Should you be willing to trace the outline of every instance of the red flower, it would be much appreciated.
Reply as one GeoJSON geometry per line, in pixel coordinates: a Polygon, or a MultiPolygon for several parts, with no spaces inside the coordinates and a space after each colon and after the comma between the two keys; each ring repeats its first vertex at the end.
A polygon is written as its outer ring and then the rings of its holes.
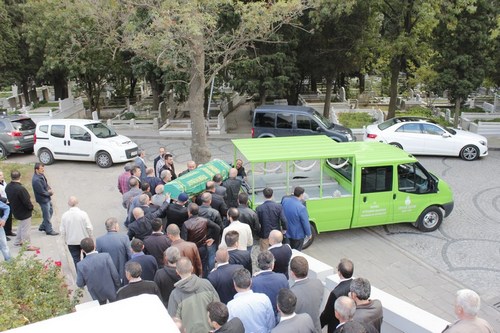
{"type": "Polygon", "coordinates": [[[36,256],[37,255],[41,253],[41,251],[39,249],[35,251],[36,256]]]}
{"type": "Polygon", "coordinates": [[[54,261],[54,264],[59,267],[63,266],[62,265],[61,261],[54,261]]]}

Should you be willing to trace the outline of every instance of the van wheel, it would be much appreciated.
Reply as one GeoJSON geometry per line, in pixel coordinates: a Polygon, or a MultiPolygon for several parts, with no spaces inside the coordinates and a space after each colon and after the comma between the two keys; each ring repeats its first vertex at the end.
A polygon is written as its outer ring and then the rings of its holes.
{"type": "Polygon", "coordinates": [[[479,156],[479,150],[476,146],[472,145],[467,145],[462,149],[460,153],[460,157],[464,160],[468,161],[472,161],[478,158],[479,156]]]}
{"type": "Polygon", "coordinates": [[[101,151],[96,154],[96,163],[99,167],[103,168],[107,168],[111,167],[113,163],[111,157],[108,152],[103,151],[101,151]]]}
{"type": "Polygon", "coordinates": [[[42,163],[45,165],[50,165],[54,163],[54,158],[52,153],[47,149],[44,148],[39,150],[38,157],[41,163],[42,163]]]}
{"type": "Polygon", "coordinates": [[[402,145],[396,142],[393,142],[389,143],[389,144],[394,146],[400,149],[403,149],[402,145]]]}
{"type": "Polygon", "coordinates": [[[8,155],[8,153],[5,147],[1,144],[0,145],[0,159],[5,159],[8,155]]]}
{"type": "Polygon", "coordinates": [[[440,208],[435,206],[431,206],[422,212],[417,221],[417,228],[421,231],[426,232],[430,232],[438,229],[443,220],[443,214],[440,208]]]}
{"type": "Polygon", "coordinates": [[[305,249],[309,247],[313,242],[317,234],[317,231],[315,225],[310,220],[311,233],[311,237],[306,240],[303,245],[302,249],[305,249]]]}

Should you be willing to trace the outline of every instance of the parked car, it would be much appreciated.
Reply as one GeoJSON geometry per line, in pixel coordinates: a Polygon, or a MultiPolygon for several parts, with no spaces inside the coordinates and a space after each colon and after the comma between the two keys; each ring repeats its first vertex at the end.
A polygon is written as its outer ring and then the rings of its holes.
{"type": "Polygon", "coordinates": [[[253,114],[252,131],[252,137],[256,138],[311,135],[325,135],[338,142],[343,142],[352,141],[355,139],[350,129],[333,123],[311,107],[299,106],[264,105],[256,108],[253,114]]]}
{"type": "Polygon", "coordinates": [[[138,149],[137,144],[127,137],[118,134],[112,129],[98,121],[81,119],[54,119],[50,120],[40,121],[36,126],[35,144],[34,146],[35,152],[41,162],[47,165],[52,164],[55,159],[85,161],[95,161],[97,165],[103,168],[109,167],[114,163],[130,161],[137,157],[138,149]]]}
{"type": "Polygon", "coordinates": [[[4,158],[13,153],[22,152],[32,154],[34,147],[34,137],[36,125],[31,118],[23,115],[15,115],[11,116],[0,116],[0,158],[4,158]]]}
{"type": "Polygon", "coordinates": [[[471,161],[488,155],[487,140],[485,137],[474,133],[442,126],[427,118],[411,117],[396,117],[379,124],[371,125],[366,127],[364,135],[364,141],[378,141],[396,146],[412,154],[422,155],[458,156],[467,161],[471,161]]]}

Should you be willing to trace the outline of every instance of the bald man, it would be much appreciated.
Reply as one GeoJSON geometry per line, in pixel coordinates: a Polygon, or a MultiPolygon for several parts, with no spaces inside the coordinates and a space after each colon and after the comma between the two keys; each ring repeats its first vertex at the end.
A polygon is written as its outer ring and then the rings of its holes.
{"type": "Polygon", "coordinates": [[[234,207],[235,209],[238,205],[238,195],[240,191],[242,185],[242,181],[237,178],[238,172],[237,168],[231,168],[229,172],[229,178],[224,181],[222,185],[226,188],[226,203],[229,208],[234,207]]]}
{"type": "Polygon", "coordinates": [[[286,276],[287,280],[289,277],[288,273],[289,269],[289,265],[292,254],[291,247],[287,244],[282,244],[283,238],[283,233],[278,230],[272,230],[269,235],[269,243],[270,247],[267,249],[274,255],[275,261],[273,271],[278,273],[282,273],[286,276]]]}
{"type": "Polygon", "coordinates": [[[236,290],[233,283],[233,273],[238,270],[245,268],[241,265],[237,264],[229,264],[229,255],[227,249],[219,249],[216,253],[216,261],[217,263],[216,267],[207,277],[216,290],[220,298],[220,301],[226,304],[233,299],[234,295],[236,294],[236,290]]]}
{"type": "Polygon", "coordinates": [[[69,196],[68,202],[69,210],[62,215],[60,228],[60,232],[64,240],[67,245],[73,259],[76,268],[77,263],[81,260],[81,250],[80,243],[83,238],[93,237],[93,226],[87,213],[78,207],[78,199],[74,196],[69,196]]]}

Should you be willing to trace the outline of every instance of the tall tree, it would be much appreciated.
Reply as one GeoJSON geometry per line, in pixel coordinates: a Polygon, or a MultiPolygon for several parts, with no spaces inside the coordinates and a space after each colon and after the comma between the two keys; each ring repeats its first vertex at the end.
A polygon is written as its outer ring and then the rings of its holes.
{"type": "Polygon", "coordinates": [[[457,4],[453,1],[443,6],[441,11],[443,19],[433,32],[436,54],[434,59],[435,69],[438,74],[435,82],[437,87],[442,90],[449,89],[450,98],[455,104],[454,125],[457,126],[459,120],[461,105],[467,98],[469,94],[479,87],[490,71],[494,70],[494,60],[498,61],[498,54],[494,54],[494,42],[492,38],[492,33],[497,26],[497,20],[499,9],[495,4],[488,0],[477,0],[465,6],[457,4]]]}

